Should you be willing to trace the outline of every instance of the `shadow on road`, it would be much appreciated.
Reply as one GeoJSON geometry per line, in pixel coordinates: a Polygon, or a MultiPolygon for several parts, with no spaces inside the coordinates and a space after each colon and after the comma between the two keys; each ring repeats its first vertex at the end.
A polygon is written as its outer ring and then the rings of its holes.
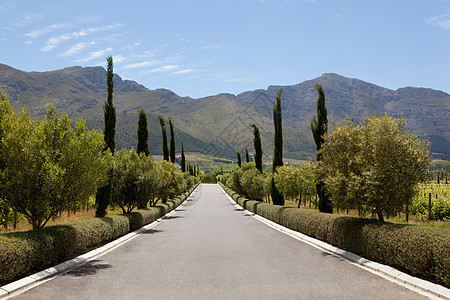
{"type": "Polygon", "coordinates": [[[173,219],[184,218],[181,216],[168,216],[164,218],[166,220],[173,219]]]}
{"type": "Polygon", "coordinates": [[[73,276],[78,277],[97,274],[96,273],[100,270],[102,270],[111,268],[111,266],[112,265],[99,263],[101,261],[99,260],[93,260],[75,269],[64,274],[63,276],[73,276]]]}
{"type": "Polygon", "coordinates": [[[153,234],[163,232],[160,230],[148,229],[150,230],[147,230],[143,232],[140,233],[142,234],[153,234]]]}

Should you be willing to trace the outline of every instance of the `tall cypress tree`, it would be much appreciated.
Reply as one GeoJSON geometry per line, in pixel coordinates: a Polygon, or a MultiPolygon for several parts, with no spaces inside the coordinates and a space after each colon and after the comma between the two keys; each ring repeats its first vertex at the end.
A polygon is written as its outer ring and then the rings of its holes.
{"type": "Polygon", "coordinates": [[[147,117],[143,109],[139,109],[139,116],[137,134],[138,135],[137,152],[138,154],[143,153],[147,156],[149,156],[150,152],[148,144],[148,136],[149,138],[148,130],[147,125],[148,127],[147,118],[147,117]]]}
{"type": "Polygon", "coordinates": [[[163,159],[167,161],[169,161],[169,153],[167,141],[167,135],[165,122],[162,116],[158,116],[160,123],[162,135],[162,139],[163,155],[163,159]]]}
{"type": "Polygon", "coordinates": [[[260,134],[259,129],[255,124],[251,124],[250,126],[253,127],[254,141],[255,154],[254,158],[256,166],[256,167],[261,173],[263,172],[262,157],[263,151],[262,151],[260,134]]]}
{"type": "Polygon", "coordinates": [[[241,167],[242,163],[241,162],[241,155],[239,151],[236,151],[237,155],[237,162],[239,167],[241,167]]]}
{"type": "Polygon", "coordinates": [[[169,120],[170,134],[170,161],[173,163],[175,163],[175,144],[174,131],[174,127],[172,122],[170,118],[169,120]]]}
{"type": "MultiPolygon", "coordinates": [[[[106,58],[107,62],[107,71],[106,75],[107,87],[107,99],[103,105],[105,125],[104,134],[105,147],[104,150],[110,149],[111,153],[114,154],[115,150],[115,136],[116,114],[116,109],[113,103],[113,90],[114,86],[113,75],[113,59],[111,55],[106,58]]],[[[96,195],[96,217],[104,217],[106,214],[106,210],[109,204],[111,195],[111,186],[110,181],[104,186],[98,188],[96,195]]]]}
{"type": "Polygon", "coordinates": [[[186,164],[184,150],[183,141],[181,144],[181,168],[182,172],[186,172],[186,164]]]}
{"type": "MultiPolygon", "coordinates": [[[[283,92],[283,89],[280,89],[277,94],[276,98],[276,102],[273,106],[273,117],[275,133],[274,136],[274,145],[273,164],[273,168],[272,170],[275,174],[277,166],[283,166],[283,148],[282,125],[281,100],[281,96],[283,92]]],[[[271,188],[271,195],[273,204],[278,205],[284,205],[284,197],[277,188],[275,184],[274,179],[272,179],[271,188]]]]}
{"type": "MultiPolygon", "coordinates": [[[[325,104],[325,95],[322,87],[320,84],[316,84],[315,87],[318,92],[319,96],[317,103],[317,120],[315,116],[311,122],[311,128],[314,139],[316,146],[317,154],[316,161],[320,161],[322,155],[320,152],[322,146],[325,141],[325,136],[327,132],[328,119],[327,118],[327,110],[325,104]]],[[[318,182],[316,185],[317,193],[319,197],[319,211],[327,213],[333,213],[332,203],[325,189],[325,185],[322,178],[318,178],[318,182]]]]}
{"type": "Polygon", "coordinates": [[[249,163],[250,161],[249,153],[247,147],[245,147],[246,162],[249,163]]]}

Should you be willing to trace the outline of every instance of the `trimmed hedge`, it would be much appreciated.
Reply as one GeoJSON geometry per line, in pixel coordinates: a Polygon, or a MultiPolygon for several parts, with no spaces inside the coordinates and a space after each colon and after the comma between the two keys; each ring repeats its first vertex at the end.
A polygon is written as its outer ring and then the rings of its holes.
{"type": "Polygon", "coordinates": [[[349,251],[364,257],[408,272],[412,274],[424,277],[450,287],[450,230],[405,224],[397,224],[375,220],[332,214],[326,214],[313,210],[298,208],[284,207],[256,201],[252,201],[240,196],[226,186],[221,185],[232,198],[244,208],[279,224],[317,239],[321,240],[339,248],[349,251]]]}
{"type": "Polygon", "coordinates": [[[154,207],[139,210],[126,214],[93,219],[65,224],[46,227],[42,229],[23,232],[0,234],[0,285],[20,276],[44,269],[57,264],[93,249],[105,243],[118,238],[156,220],[180,205],[190,194],[196,187],[162,204],[158,204],[154,207]]]}

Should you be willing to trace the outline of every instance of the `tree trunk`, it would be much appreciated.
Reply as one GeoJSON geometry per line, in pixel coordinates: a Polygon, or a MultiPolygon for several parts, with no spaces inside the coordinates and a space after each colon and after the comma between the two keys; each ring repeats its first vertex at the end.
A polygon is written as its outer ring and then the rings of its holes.
{"type": "Polygon", "coordinates": [[[296,208],[300,208],[300,206],[302,197],[300,194],[298,201],[298,207],[296,208]]]}
{"type": "Polygon", "coordinates": [[[381,211],[377,211],[376,214],[377,212],[378,220],[382,222],[384,221],[384,219],[383,215],[381,211]]]}

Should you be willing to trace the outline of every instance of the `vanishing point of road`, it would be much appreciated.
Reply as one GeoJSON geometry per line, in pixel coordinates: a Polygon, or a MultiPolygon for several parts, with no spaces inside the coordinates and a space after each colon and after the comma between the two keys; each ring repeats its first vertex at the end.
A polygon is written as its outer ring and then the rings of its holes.
{"type": "Polygon", "coordinates": [[[15,300],[22,299],[410,299],[425,299],[421,295],[358,267],[336,256],[320,250],[282,233],[262,223],[232,204],[217,184],[202,184],[186,203],[178,208],[176,212],[148,231],[90,262],[56,277],[11,298],[15,300]]]}

